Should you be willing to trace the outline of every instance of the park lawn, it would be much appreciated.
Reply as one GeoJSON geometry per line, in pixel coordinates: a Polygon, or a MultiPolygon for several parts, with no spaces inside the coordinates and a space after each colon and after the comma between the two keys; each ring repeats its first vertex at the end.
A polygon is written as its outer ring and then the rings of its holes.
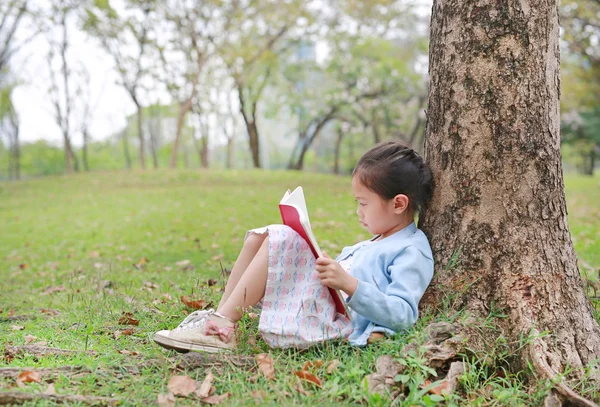
{"type": "MultiPolygon", "coordinates": [[[[71,355],[39,356],[29,355],[0,359],[0,367],[37,367],[84,366],[93,372],[79,375],[63,374],[53,380],[57,393],[118,398],[122,405],[155,405],[159,394],[167,394],[167,383],[174,374],[188,375],[201,383],[210,369],[190,369],[175,373],[176,354],[154,344],[151,337],[156,330],[174,328],[189,310],[181,301],[182,296],[216,305],[224,282],[220,267],[232,267],[247,229],[280,221],[277,204],[286,189],[303,184],[313,227],[323,249],[335,255],[343,246],[368,237],[357,222],[349,177],[290,172],[239,171],[165,171],[92,173],[0,184],[0,346],[21,346],[45,341],[46,346],[77,351],[71,355]],[[120,325],[125,312],[140,325],[120,325]],[[138,367],[140,372],[132,372],[124,366],[138,367]],[[210,285],[208,279],[218,279],[217,285],[210,285]]],[[[305,351],[271,350],[256,336],[256,320],[247,315],[242,322],[241,357],[267,352],[274,360],[276,380],[268,380],[254,370],[227,363],[212,368],[216,394],[231,393],[226,405],[253,405],[354,404],[389,405],[389,399],[367,393],[363,378],[375,370],[376,359],[383,354],[399,355],[407,341],[423,341],[423,327],[433,320],[425,314],[412,331],[379,345],[358,349],[334,342],[305,351]],[[294,376],[307,361],[323,360],[323,366],[312,370],[323,382],[321,389],[294,376]],[[337,360],[341,365],[329,374],[326,367],[337,360]]],[[[600,178],[570,177],[566,179],[570,226],[578,256],[591,268],[600,268],[599,242],[600,220],[600,178]]],[[[462,380],[462,388],[470,393],[469,402],[475,405],[540,405],[549,385],[541,381],[533,389],[516,376],[502,377],[494,375],[489,363],[494,358],[473,358],[467,375],[462,380]]],[[[407,388],[412,390],[402,405],[435,405],[435,398],[420,391],[430,373],[419,353],[405,356],[407,388]]],[[[0,379],[0,391],[44,392],[50,381],[28,384],[20,391],[13,378],[0,379]]],[[[508,361],[505,344],[501,340],[490,352],[498,351],[508,361]]],[[[448,397],[450,406],[468,402],[457,394],[448,397]]],[[[196,404],[197,398],[178,398],[177,405],[196,404]]],[[[437,321],[456,320],[457,316],[439,315],[437,321]]],[[[40,399],[29,405],[54,405],[40,399]]]]}

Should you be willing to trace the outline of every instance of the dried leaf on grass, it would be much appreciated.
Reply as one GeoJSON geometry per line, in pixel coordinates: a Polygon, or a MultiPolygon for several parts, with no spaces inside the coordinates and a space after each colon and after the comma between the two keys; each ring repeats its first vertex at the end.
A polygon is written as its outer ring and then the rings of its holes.
{"type": "Polygon", "coordinates": [[[49,295],[54,293],[56,292],[60,292],[65,290],[65,286],[63,285],[59,285],[61,286],[52,286],[47,288],[44,292],[45,295],[49,295]]]}
{"type": "Polygon", "coordinates": [[[199,397],[204,398],[209,396],[211,392],[212,383],[214,379],[214,375],[213,375],[212,371],[208,373],[208,374],[202,383],[199,389],[196,390],[196,395],[199,397]]]}
{"type": "Polygon", "coordinates": [[[232,395],[229,393],[225,393],[221,395],[214,395],[202,398],[201,401],[203,403],[213,405],[217,405],[221,403],[230,397],[232,395]]]}
{"type": "Polygon", "coordinates": [[[159,394],[157,398],[157,402],[159,406],[160,407],[173,407],[175,404],[175,397],[173,393],[170,393],[166,394],[159,394]]]}
{"type": "Polygon", "coordinates": [[[24,326],[16,325],[11,325],[11,329],[16,331],[20,330],[24,330],[25,329],[24,326]]]}
{"type": "Polygon", "coordinates": [[[177,267],[183,267],[187,266],[191,263],[190,260],[182,260],[175,263],[177,267]]]}
{"type": "Polygon", "coordinates": [[[206,308],[207,304],[206,301],[202,300],[203,299],[193,300],[191,299],[186,296],[181,296],[180,298],[182,302],[183,303],[188,307],[195,310],[202,309],[206,308]]]}
{"type": "Polygon", "coordinates": [[[29,334],[27,335],[25,335],[24,340],[25,343],[28,344],[38,339],[37,337],[29,334]]]}
{"type": "Polygon", "coordinates": [[[24,370],[18,376],[16,380],[17,385],[20,387],[24,387],[24,383],[28,383],[33,382],[39,383],[40,381],[40,376],[38,372],[34,371],[24,370]]]}
{"type": "Polygon", "coordinates": [[[55,387],[54,383],[50,383],[48,387],[44,392],[43,394],[51,395],[55,395],[56,393],[55,387]]]}
{"type": "Polygon", "coordinates": [[[269,354],[263,353],[261,354],[257,354],[255,357],[259,369],[267,379],[271,380],[275,380],[275,374],[274,363],[272,358],[269,354]]]}
{"type": "Polygon", "coordinates": [[[119,354],[135,356],[136,356],[140,354],[136,351],[123,350],[119,350],[118,352],[119,354]]]}
{"type": "Polygon", "coordinates": [[[307,361],[305,362],[302,370],[308,371],[309,369],[314,368],[320,368],[323,364],[322,360],[320,359],[313,361],[307,361]]]}
{"type": "Polygon", "coordinates": [[[305,370],[301,370],[296,372],[295,371],[295,375],[304,380],[312,383],[321,388],[322,384],[322,383],[320,379],[313,374],[305,370]]]}
{"type": "MultiPolygon", "coordinates": [[[[444,378],[439,384],[428,389],[428,393],[438,395],[446,395],[451,393],[452,391],[452,387],[448,380],[444,378]]],[[[432,383],[430,380],[426,380],[422,386],[422,388],[426,388],[432,385],[432,383]]]]}
{"type": "Polygon", "coordinates": [[[179,395],[186,396],[196,391],[196,381],[188,376],[174,376],[169,379],[167,387],[170,393],[174,395],[179,395]]]}
{"type": "Polygon", "coordinates": [[[61,314],[61,312],[57,310],[53,309],[48,309],[42,308],[40,311],[42,314],[50,316],[56,316],[61,314]]]}
{"type": "Polygon", "coordinates": [[[327,367],[326,370],[327,374],[332,374],[340,365],[341,367],[341,363],[339,360],[335,359],[336,360],[331,361],[327,367]]]}
{"type": "Polygon", "coordinates": [[[136,320],[131,312],[123,312],[118,322],[121,325],[133,325],[138,326],[139,324],[139,320],[136,320]]]}
{"type": "Polygon", "coordinates": [[[262,390],[254,390],[256,391],[252,391],[251,394],[253,398],[259,401],[264,400],[267,396],[267,395],[266,391],[262,390]]]}

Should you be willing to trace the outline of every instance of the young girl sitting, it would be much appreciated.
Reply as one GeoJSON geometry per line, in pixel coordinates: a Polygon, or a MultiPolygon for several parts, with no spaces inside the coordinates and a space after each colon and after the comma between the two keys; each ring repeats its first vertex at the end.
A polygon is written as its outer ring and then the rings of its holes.
{"type": "Polygon", "coordinates": [[[217,310],[196,311],[186,317],[176,329],[156,332],[153,339],[161,346],[182,351],[201,351],[214,352],[235,347],[235,329],[243,311],[262,302],[259,330],[265,341],[272,347],[292,347],[303,348],[315,343],[338,338],[347,338],[352,345],[363,346],[375,338],[407,329],[413,325],[418,316],[418,304],[433,275],[433,258],[427,238],[414,224],[414,215],[426,207],[432,195],[432,177],[430,169],[413,150],[397,142],[385,142],[374,147],[361,157],[352,175],[352,190],[358,204],[357,213],[359,222],[375,237],[344,249],[335,260],[325,254],[316,260],[305,241],[292,229],[283,225],[272,225],[248,232],[242,249],[235,263],[217,310]],[[343,291],[350,313],[350,318],[337,311],[328,287],[343,291]]]}

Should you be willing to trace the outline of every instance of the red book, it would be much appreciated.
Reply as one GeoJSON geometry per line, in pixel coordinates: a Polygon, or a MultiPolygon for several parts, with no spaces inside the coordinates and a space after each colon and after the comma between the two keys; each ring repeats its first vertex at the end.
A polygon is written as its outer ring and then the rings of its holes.
{"type": "MultiPolygon", "coordinates": [[[[279,207],[283,223],[297,232],[308,244],[313,254],[317,258],[322,256],[322,252],[311,229],[306,203],[302,187],[298,186],[293,192],[287,191],[279,203],[279,207]]],[[[350,316],[349,312],[340,292],[334,288],[329,288],[331,294],[335,304],[337,312],[346,316],[350,316]]]]}

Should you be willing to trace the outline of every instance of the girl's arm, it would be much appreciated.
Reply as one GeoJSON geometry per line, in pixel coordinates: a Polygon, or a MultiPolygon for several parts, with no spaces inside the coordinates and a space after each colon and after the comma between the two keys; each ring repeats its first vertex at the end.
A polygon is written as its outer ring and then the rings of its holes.
{"type": "Polygon", "coordinates": [[[423,255],[420,250],[413,246],[408,246],[397,256],[387,270],[390,276],[391,282],[383,293],[374,282],[359,281],[356,290],[349,300],[348,305],[359,314],[379,325],[398,331],[408,328],[414,324],[418,316],[418,304],[433,276],[433,260],[423,255]]]}

